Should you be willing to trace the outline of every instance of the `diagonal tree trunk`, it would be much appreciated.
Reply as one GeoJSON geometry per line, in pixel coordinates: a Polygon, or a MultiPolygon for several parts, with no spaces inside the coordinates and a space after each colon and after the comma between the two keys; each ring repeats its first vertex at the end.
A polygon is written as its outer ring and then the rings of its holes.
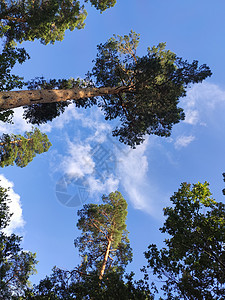
{"type": "MultiPolygon", "coordinates": [[[[21,139],[18,140],[10,141],[9,144],[19,144],[23,142],[23,140],[21,139]]],[[[0,142],[0,146],[6,145],[9,143],[5,142],[0,142]]],[[[28,141],[32,140],[32,138],[26,138],[26,141],[28,141]]]]}
{"type": "Polygon", "coordinates": [[[112,236],[110,236],[108,242],[106,251],[104,257],[102,265],[100,272],[99,279],[101,280],[103,277],[105,270],[107,262],[107,261],[109,257],[110,248],[112,243],[112,236]]]}
{"type": "Polygon", "coordinates": [[[78,88],[62,90],[58,89],[59,90],[24,90],[4,92],[0,92],[0,110],[5,110],[23,106],[29,106],[33,104],[39,104],[48,103],[61,102],[69,100],[78,100],[83,98],[87,98],[106,95],[114,95],[118,94],[122,92],[132,91],[134,87],[121,86],[117,87],[111,87],[89,88],[78,88]]]}

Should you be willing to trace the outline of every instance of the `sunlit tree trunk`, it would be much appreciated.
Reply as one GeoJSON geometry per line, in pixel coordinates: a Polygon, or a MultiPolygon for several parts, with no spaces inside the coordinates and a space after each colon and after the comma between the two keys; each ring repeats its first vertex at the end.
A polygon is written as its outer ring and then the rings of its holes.
{"type": "Polygon", "coordinates": [[[112,242],[112,237],[111,235],[108,241],[107,247],[104,257],[100,273],[99,279],[101,280],[103,277],[105,270],[106,266],[109,256],[110,249],[112,242]]]}
{"type": "Polygon", "coordinates": [[[33,104],[38,104],[60,102],[70,100],[76,100],[93,97],[107,95],[113,95],[118,94],[122,92],[128,91],[132,89],[131,87],[121,86],[119,87],[111,87],[89,88],[80,88],[61,90],[24,90],[18,91],[0,92],[0,110],[5,110],[23,106],[29,106],[33,104]]]}

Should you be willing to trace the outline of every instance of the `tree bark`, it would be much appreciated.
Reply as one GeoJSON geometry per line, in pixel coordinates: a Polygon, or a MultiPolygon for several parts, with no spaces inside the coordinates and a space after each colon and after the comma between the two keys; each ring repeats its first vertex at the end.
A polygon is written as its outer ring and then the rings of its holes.
{"type": "Polygon", "coordinates": [[[33,104],[39,104],[48,103],[61,102],[69,100],[78,100],[80,99],[94,97],[108,95],[115,95],[127,91],[132,91],[133,87],[122,86],[117,87],[111,87],[89,88],[78,88],[62,90],[58,89],[59,90],[22,90],[16,91],[0,92],[0,110],[12,109],[23,106],[29,106],[33,104]]]}
{"type": "Polygon", "coordinates": [[[99,277],[100,280],[102,280],[105,270],[107,261],[109,256],[110,249],[112,241],[112,237],[110,237],[108,241],[107,249],[106,250],[103,261],[99,277]]]}
{"type": "MultiPolygon", "coordinates": [[[[10,140],[9,144],[17,144],[18,142],[18,144],[22,142],[22,139],[19,140],[11,141],[10,140]]],[[[0,146],[8,144],[9,143],[4,142],[0,142],[0,146]]],[[[28,139],[25,140],[28,141],[32,140],[32,138],[28,138],[28,139]]]]}

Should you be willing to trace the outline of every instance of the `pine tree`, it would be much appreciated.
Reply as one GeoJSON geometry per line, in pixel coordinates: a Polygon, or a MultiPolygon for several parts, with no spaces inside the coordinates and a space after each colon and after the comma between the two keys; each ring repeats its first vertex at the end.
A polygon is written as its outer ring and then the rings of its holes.
{"type": "Polygon", "coordinates": [[[126,201],[118,191],[114,193],[110,193],[108,197],[104,196],[102,198],[103,204],[90,204],[84,205],[84,208],[78,211],[79,219],[77,225],[78,229],[82,230],[82,235],[75,240],[75,247],[77,247],[84,260],[82,264],[82,268],[85,272],[92,271],[97,271],[100,280],[102,279],[105,273],[114,270],[123,271],[128,262],[132,260],[132,254],[128,238],[128,233],[126,229],[127,205],[126,201]]]}
{"type": "Polygon", "coordinates": [[[165,44],[161,43],[156,47],[148,48],[147,55],[141,57],[137,56],[137,49],[139,37],[136,33],[132,32],[124,37],[116,36],[105,43],[98,46],[98,53],[93,70],[88,75],[86,81],[70,80],[33,81],[30,85],[30,90],[20,91],[0,92],[0,110],[6,110],[22,106],[27,106],[24,117],[34,123],[39,124],[51,120],[62,112],[69,103],[68,100],[72,100],[79,107],[89,107],[96,104],[103,110],[106,120],[120,119],[121,125],[113,131],[113,135],[119,137],[120,141],[133,147],[143,142],[145,134],[153,134],[166,137],[170,135],[173,125],[184,119],[184,111],[178,106],[180,97],[184,97],[188,86],[192,83],[199,83],[212,74],[207,65],[198,66],[197,60],[190,63],[179,58],[169,50],[165,50],[165,44]]]}
{"type": "MultiPolygon", "coordinates": [[[[6,39],[6,43],[10,43],[12,41],[20,42],[29,40],[32,41],[39,38],[43,44],[52,43],[63,40],[65,31],[68,29],[71,31],[75,29],[82,29],[85,25],[84,21],[87,15],[84,5],[80,5],[80,1],[74,0],[7,0],[9,1],[1,0],[0,3],[0,17],[1,21],[0,26],[0,36],[4,36],[6,39]]],[[[102,11],[115,5],[116,0],[86,0],[83,2],[89,2],[99,10],[102,11]]]]}
{"type": "Polygon", "coordinates": [[[164,224],[160,231],[169,235],[165,240],[165,247],[159,249],[155,244],[151,244],[145,254],[148,263],[147,268],[149,272],[157,276],[157,282],[163,281],[162,289],[164,292],[165,299],[197,299],[201,300],[206,299],[224,299],[225,291],[225,253],[224,249],[225,241],[225,205],[221,202],[217,202],[213,199],[209,189],[209,185],[206,181],[204,184],[198,183],[193,185],[185,183],[182,183],[178,191],[171,197],[172,207],[168,207],[163,210],[166,217],[164,224]]]}
{"type": "Polygon", "coordinates": [[[0,299],[22,299],[18,298],[24,295],[25,291],[29,285],[29,276],[35,273],[36,255],[28,251],[23,251],[20,245],[22,238],[14,234],[8,235],[4,233],[4,230],[9,224],[11,216],[9,212],[9,208],[8,204],[10,200],[8,197],[7,190],[1,187],[0,188],[0,299]]]}
{"type": "Polygon", "coordinates": [[[16,164],[17,166],[21,167],[25,167],[28,163],[32,161],[36,154],[40,154],[44,152],[47,152],[51,145],[46,134],[41,133],[39,129],[35,128],[34,127],[33,131],[25,133],[25,136],[10,134],[12,135],[3,134],[0,140],[0,166],[2,167],[16,164]]]}
{"type": "Polygon", "coordinates": [[[79,219],[77,225],[82,232],[81,236],[75,240],[75,245],[79,250],[82,257],[82,263],[79,267],[69,271],[54,267],[51,275],[42,280],[32,289],[27,289],[25,299],[78,299],[76,300],[89,299],[97,300],[104,299],[114,299],[133,300],[137,299],[144,300],[152,300],[153,296],[146,281],[142,280],[136,281],[133,279],[134,273],[124,276],[124,269],[127,263],[131,261],[132,257],[131,249],[128,241],[126,228],[127,206],[126,202],[120,193],[118,191],[102,197],[103,204],[91,204],[85,205],[78,213],[79,219]]]}

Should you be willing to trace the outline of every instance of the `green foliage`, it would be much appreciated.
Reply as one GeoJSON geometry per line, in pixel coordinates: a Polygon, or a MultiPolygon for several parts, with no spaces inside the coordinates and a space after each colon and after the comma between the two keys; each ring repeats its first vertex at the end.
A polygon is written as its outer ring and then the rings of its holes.
{"type": "Polygon", "coordinates": [[[9,201],[7,193],[7,190],[3,188],[0,185],[0,230],[1,230],[9,225],[9,223],[11,215],[9,212],[9,207],[7,203],[9,201]]]}
{"type": "Polygon", "coordinates": [[[124,85],[125,89],[117,95],[107,95],[98,100],[98,104],[105,113],[105,119],[111,120],[118,117],[121,122],[121,126],[116,128],[112,134],[119,137],[120,141],[133,147],[144,141],[144,134],[154,134],[160,136],[169,136],[173,125],[184,119],[184,114],[182,109],[178,107],[179,98],[185,96],[186,90],[190,83],[195,83],[200,82],[211,75],[211,70],[206,65],[198,66],[198,62],[194,61],[190,64],[186,61],[184,61],[169,50],[165,50],[165,44],[161,43],[156,47],[148,48],[147,55],[141,57],[137,56],[137,48],[139,41],[139,35],[132,31],[129,35],[122,36],[115,36],[105,43],[98,46],[98,53],[94,68],[89,75],[95,78],[97,86],[102,86],[119,87],[124,85]]]}
{"type": "MultiPolygon", "coordinates": [[[[121,36],[115,36],[105,43],[98,46],[98,52],[92,72],[87,74],[85,81],[75,80],[52,80],[48,82],[42,79],[34,81],[29,87],[48,89],[61,88],[65,89],[72,88],[84,88],[99,87],[118,88],[118,92],[104,94],[100,93],[98,97],[86,98],[74,101],[77,107],[90,107],[93,105],[97,105],[103,110],[106,120],[119,119],[121,126],[116,127],[113,131],[113,135],[119,138],[120,142],[127,144],[134,148],[145,140],[145,134],[153,134],[164,137],[170,136],[173,125],[184,119],[184,113],[182,108],[178,107],[180,97],[184,97],[190,84],[201,82],[211,74],[209,67],[205,65],[198,66],[198,62],[194,60],[191,64],[179,58],[170,51],[165,49],[165,44],[161,43],[156,47],[148,48],[147,55],[140,57],[137,54],[137,48],[139,41],[139,35],[132,31],[129,35],[121,36]]],[[[66,106],[70,103],[68,101],[62,103],[36,104],[26,108],[24,116],[28,120],[33,124],[45,123],[64,112],[66,106]]]]}
{"type": "MultiPolygon", "coordinates": [[[[109,8],[114,6],[116,4],[116,0],[90,0],[90,2],[94,7],[95,5],[96,9],[100,10],[101,12],[109,8]]],[[[88,2],[88,0],[85,0],[85,2],[88,2]]]]}
{"type": "Polygon", "coordinates": [[[9,223],[11,215],[9,213],[9,208],[8,204],[10,200],[8,197],[7,192],[4,188],[0,187],[0,299],[18,299],[18,297],[24,295],[24,292],[29,285],[28,277],[36,272],[34,267],[37,262],[35,257],[36,255],[28,251],[22,251],[20,246],[21,238],[14,234],[6,235],[3,230],[6,228],[9,223]]]}
{"type": "Polygon", "coordinates": [[[222,202],[217,202],[212,198],[207,181],[203,184],[199,183],[192,185],[186,183],[182,183],[180,189],[171,198],[174,207],[168,207],[163,210],[166,217],[165,225],[159,230],[163,233],[169,234],[170,238],[165,240],[166,247],[159,250],[155,244],[149,246],[145,256],[148,261],[147,267],[160,279],[165,283],[162,288],[167,298],[162,299],[224,299],[225,289],[225,253],[224,249],[225,239],[225,206],[222,202]]]}
{"type": "MultiPolygon", "coordinates": [[[[5,37],[6,43],[10,43],[12,41],[20,42],[27,41],[33,41],[36,39],[40,39],[43,44],[53,43],[56,41],[62,41],[66,30],[73,31],[75,28],[80,29],[84,28],[85,24],[84,22],[88,13],[86,11],[83,4],[82,6],[78,0],[28,0],[24,1],[18,0],[14,0],[6,1],[2,0],[0,3],[0,17],[1,21],[0,26],[0,35],[5,37]]],[[[116,2],[116,0],[106,0],[102,1],[90,0],[91,4],[101,11],[103,11],[113,6],[116,2]]]]}
{"type": "MultiPolygon", "coordinates": [[[[0,91],[8,91],[17,88],[22,88],[24,84],[23,82],[23,78],[20,77],[16,75],[11,74],[11,70],[15,65],[17,61],[21,64],[27,59],[29,59],[29,56],[23,48],[22,49],[16,48],[13,45],[9,46],[11,45],[8,46],[3,48],[3,49],[0,55],[0,91]]],[[[13,110],[7,110],[9,111],[0,112],[0,121],[6,122],[10,122],[13,114],[13,110]]]]}
{"type": "MultiPolygon", "coordinates": [[[[223,180],[225,183],[225,173],[221,174],[223,175],[223,180]]],[[[225,189],[222,190],[223,195],[225,195],[225,189]]]]}
{"type": "Polygon", "coordinates": [[[128,233],[126,229],[127,203],[120,193],[116,191],[115,193],[110,193],[108,197],[104,196],[102,198],[103,204],[90,204],[84,205],[84,208],[78,211],[79,219],[77,225],[78,229],[82,230],[82,235],[75,240],[75,247],[77,247],[84,260],[80,269],[86,272],[96,270],[100,273],[102,268],[103,262],[109,243],[111,243],[109,254],[106,264],[106,272],[117,270],[123,271],[128,262],[132,260],[132,254],[128,238],[128,233]]]}
{"type": "Polygon", "coordinates": [[[0,1],[0,16],[3,28],[7,26],[7,31],[3,32],[7,42],[14,41],[22,42],[27,40],[32,41],[35,39],[40,39],[43,44],[53,43],[56,41],[62,41],[64,37],[64,33],[66,29],[74,30],[76,28],[80,29],[84,27],[84,21],[86,17],[86,12],[83,6],[80,6],[79,1],[67,0],[51,0],[47,1],[41,0],[30,0],[24,1],[17,0],[13,1],[0,1]]]}
{"type": "Polygon", "coordinates": [[[41,133],[39,129],[35,128],[30,132],[26,132],[24,137],[20,135],[15,135],[13,134],[9,135],[4,133],[0,139],[0,166],[2,167],[16,164],[17,166],[21,167],[25,167],[28,163],[32,161],[36,154],[40,154],[44,152],[47,152],[51,145],[46,134],[41,133]]]}
{"type": "MultiPolygon", "coordinates": [[[[48,122],[46,121],[51,121],[65,111],[65,109],[70,103],[70,101],[66,101],[64,102],[51,103],[41,104],[34,104],[30,106],[25,107],[24,113],[23,117],[31,124],[42,124],[48,122]]],[[[71,89],[79,87],[81,88],[85,88],[90,85],[80,78],[76,79],[72,78],[67,80],[66,79],[56,80],[55,79],[47,81],[42,77],[38,78],[38,77],[33,80],[27,83],[28,88],[29,90],[46,89],[71,89]]],[[[77,103],[77,107],[86,107],[91,106],[91,102],[86,99],[80,99],[77,103]]]]}
{"type": "Polygon", "coordinates": [[[131,251],[127,237],[126,224],[125,224],[127,213],[127,203],[118,191],[102,197],[103,204],[91,204],[85,205],[78,213],[79,219],[77,225],[80,230],[82,230],[82,235],[75,240],[75,245],[79,250],[82,257],[82,264],[78,267],[71,271],[67,271],[54,267],[52,274],[48,276],[32,289],[26,291],[26,299],[76,299],[80,300],[85,299],[99,300],[108,299],[134,300],[138,299],[143,300],[151,300],[153,297],[145,280],[134,281],[134,273],[123,277],[124,271],[124,266],[131,260],[132,256],[131,251]],[[99,276],[102,267],[102,263],[109,244],[111,245],[109,258],[107,261],[107,268],[103,278],[99,276]]]}
{"type": "Polygon", "coordinates": [[[119,273],[113,272],[108,274],[100,281],[97,274],[93,274],[90,276],[85,276],[79,279],[76,271],[65,271],[55,267],[52,274],[43,280],[32,290],[28,290],[26,294],[26,299],[53,299],[51,300],[60,299],[74,299],[81,300],[85,299],[100,300],[108,299],[135,300],[137,299],[142,300],[149,300],[153,298],[146,284],[142,281],[133,281],[133,274],[126,276],[126,280],[123,280],[119,273]]]}
{"type": "Polygon", "coordinates": [[[3,91],[8,91],[17,88],[21,88],[24,84],[21,77],[15,75],[11,75],[11,70],[15,65],[18,61],[21,65],[27,58],[28,60],[29,56],[23,48],[16,48],[12,46],[10,47],[5,47],[1,53],[0,56],[0,90],[3,91]]]}

